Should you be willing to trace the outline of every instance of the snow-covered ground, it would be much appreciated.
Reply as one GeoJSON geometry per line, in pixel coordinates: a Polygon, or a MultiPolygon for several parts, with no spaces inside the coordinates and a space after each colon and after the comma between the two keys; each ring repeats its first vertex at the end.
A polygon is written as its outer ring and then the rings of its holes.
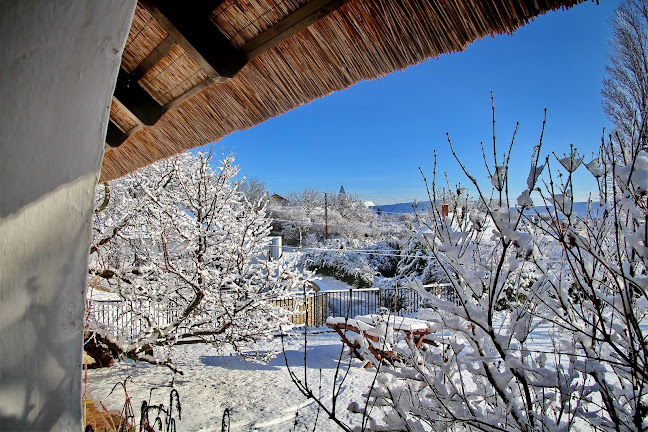
{"type": "MultiPolygon", "coordinates": [[[[177,423],[178,431],[220,431],[224,412],[229,409],[230,431],[313,431],[335,431],[340,429],[313,402],[301,394],[290,378],[286,364],[303,380],[304,374],[304,338],[302,329],[295,329],[289,338],[284,338],[286,359],[282,352],[281,338],[276,338],[265,348],[279,353],[275,359],[266,364],[255,363],[230,355],[222,355],[208,345],[179,346],[173,349],[173,362],[185,375],[174,374],[168,367],[130,362],[122,362],[111,368],[88,370],[87,398],[102,402],[110,410],[120,410],[126,400],[120,386],[111,393],[114,385],[129,378],[126,386],[137,419],[142,401],[168,406],[171,385],[179,392],[183,418],[177,423]]],[[[319,394],[321,375],[321,394],[330,407],[334,376],[343,346],[338,335],[325,327],[318,329],[309,329],[307,344],[308,384],[319,394]]],[[[374,371],[362,369],[360,361],[353,359],[337,404],[339,417],[349,423],[352,415],[345,409],[351,400],[360,400],[374,377],[374,371]]],[[[349,290],[350,286],[331,277],[317,277],[315,281],[322,291],[349,290]]],[[[92,298],[104,300],[113,299],[110,294],[97,291],[92,298]]],[[[344,367],[349,364],[345,353],[344,367]]],[[[355,423],[359,417],[353,414],[355,423]]]]}
{"type": "Polygon", "coordinates": [[[347,290],[355,288],[343,282],[338,280],[332,277],[318,275],[313,278],[313,282],[320,288],[320,291],[347,290]]]}
{"type": "MultiPolygon", "coordinates": [[[[125,399],[120,386],[111,393],[114,385],[128,377],[127,388],[137,418],[141,402],[145,400],[152,404],[169,404],[169,394],[172,387],[178,390],[182,409],[182,418],[177,424],[179,431],[220,431],[224,412],[229,409],[231,431],[334,431],[341,430],[314,403],[301,394],[290,378],[286,364],[303,380],[304,374],[304,337],[300,329],[295,329],[290,337],[285,339],[286,359],[282,353],[281,338],[275,338],[266,348],[280,353],[275,359],[266,364],[255,363],[230,355],[221,355],[208,345],[181,346],[173,349],[173,362],[185,375],[174,375],[169,368],[141,363],[126,362],[110,368],[88,371],[87,398],[102,402],[110,410],[120,410],[125,399]]],[[[307,343],[308,384],[316,393],[320,393],[330,407],[334,377],[343,346],[338,335],[325,328],[308,330],[307,343]]],[[[374,377],[375,369],[364,370],[360,361],[353,359],[337,404],[337,415],[348,424],[358,424],[361,420],[360,416],[349,413],[346,408],[350,402],[362,400],[374,377]]],[[[547,349],[549,328],[542,327],[535,332],[534,349],[547,349]]],[[[329,278],[321,278],[329,289],[338,289],[339,284],[346,285],[329,278]]],[[[349,363],[345,349],[342,364],[345,370],[349,363]]],[[[426,318],[430,311],[422,311],[420,318],[426,318]]]]}
{"type": "Polygon", "coordinates": [[[118,293],[109,292],[99,289],[89,288],[86,297],[87,300],[100,301],[119,301],[123,299],[118,293]]]}
{"type": "MultiPolygon", "coordinates": [[[[137,417],[142,399],[154,404],[163,403],[168,406],[172,381],[179,393],[183,418],[177,423],[178,431],[220,431],[224,411],[229,408],[231,431],[332,431],[340,429],[322,412],[318,413],[317,405],[302,395],[289,377],[283,353],[267,364],[258,364],[235,357],[220,355],[208,346],[196,345],[175,348],[173,356],[174,362],[185,374],[176,376],[166,367],[143,364],[122,363],[114,367],[88,371],[87,397],[104,403],[109,410],[120,410],[125,399],[120,387],[110,394],[114,385],[130,376],[127,387],[137,417]]],[[[337,333],[319,332],[307,336],[308,383],[318,393],[321,375],[321,393],[330,405],[332,386],[342,346],[337,333]]],[[[353,360],[338,403],[338,413],[343,420],[351,420],[346,408],[351,399],[360,400],[374,376],[372,370],[361,369],[359,361],[353,360]]],[[[296,337],[285,341],[286,356],[291,369],[303,380],[304,349],[303,336],[297,330],[296,337]]],[[[281,341],[278,337],[269,348],[281,351],[281,341]]]]}

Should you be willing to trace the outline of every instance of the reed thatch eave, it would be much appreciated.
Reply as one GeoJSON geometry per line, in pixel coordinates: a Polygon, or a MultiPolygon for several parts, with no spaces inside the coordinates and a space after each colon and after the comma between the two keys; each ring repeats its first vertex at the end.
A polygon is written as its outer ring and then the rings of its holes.
{"type": "Polygon", "coordinates": [[[247,129],[268,119],[363,80],[374,79],[440,55],[464,50],[468,44],[487,36],[513,32],[537,16],[551,10],[571,7],[584,0],[357,0],[345,1],[313,0],[324,6],[317,12],[324,16],[284,40],[264,38],[289,18],[301,13],[309,3],[302,0],[279,1],[275,0],[225,0],[208,16],[235,51],[247,53],[247,59],[232,78],[220,77],[187,42],[177,43],[179,35],[165,29],[145,7],[138,5],[121,66],[150,97],[152,105],[159,104],[165,111],[153,125],[145,125],[116,98],[111,109],[111,131],[122,136],[123,142],[116,148],[106,148],[100,179],[106,181],[120,177],[158,160],[198,146],[217,141],[234,131],[247,129]],[[258,41],[266,43],[264,50],[245,50],[258,41]]]}

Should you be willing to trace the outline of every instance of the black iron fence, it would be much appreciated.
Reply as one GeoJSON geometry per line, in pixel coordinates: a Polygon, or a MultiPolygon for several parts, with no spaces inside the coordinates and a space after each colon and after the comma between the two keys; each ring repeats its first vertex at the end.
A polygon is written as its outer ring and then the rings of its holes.
{"type": "MultiPolygon", "coordinates": [[[[293,314],[290,317],[291,322],[298,325],[321,326],[326,323],[326,318],[330,316],[353,318],[358,315],[375,314],[382,308],[390,311],[394,315],[403,316],[415,313],[421,308],[425,307],[426,300],[414,289],[405,286],[387,288],[373,288],[325,291],[310,295],[287,298],[273,301],[275,305],[293,310],[293,314]]],[[[440,298],[455,303],[457,299],[451,284],[425,285],[426,290],[440,298]]]]}

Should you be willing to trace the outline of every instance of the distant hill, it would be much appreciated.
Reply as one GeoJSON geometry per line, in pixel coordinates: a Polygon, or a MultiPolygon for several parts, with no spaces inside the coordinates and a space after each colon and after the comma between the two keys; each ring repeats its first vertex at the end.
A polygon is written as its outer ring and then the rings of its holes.
{"type": "MultiPolygon", "coordinates": [[[[574,215],[578,217],[583,217],[586,215],[588,207],[588,202],[574,202],[572,209],[574,215]]],[[[537,206],[533,208],[525,210],[525,214],[535,214],[536,212],[542,214],[552,214],[555,210],[554,206],[537,206]]],[[[602,208],[595,202],[592,209],[595,213],[602,213],[602,208]]]]}
{"type": "MultiPolygon", "coordinates": [[[[377,212],[388,214],[394,213],[399,214],[414,213],[414,202],[409,202],[407,203],[402,203],[379,205],[370,206],[369,208],[377,212]]],[[[575,202],[573,205],[573,211],[576,216],[582,217],[587,213],[588,202],[575,202]]],[[[524,214],[547,213],[554,213],[554,206],[537,206],[526,210],[524,214]]],[[[416,205],[417,211],[425,211],[430,209],[431,205],[429,201],[419,201],[416,205]]],[[[596,203],[594,203],[594,208],[595,212],[598,207],[596,203]]]]}
{"type": "MultiPolygon", "coordinates": [[[[369,206],[369,208],[377,212],[386,213],[388,214],[391,213],[403,214],[408,213],[414,213],[415,202],[409,202],[407,203],[402,203],[381,205],[377,205],[369,206]]],[[[416,209],[422,211],[428,210],[432,207],[429,201],[419,201],[416,205],[416,209]]]]}

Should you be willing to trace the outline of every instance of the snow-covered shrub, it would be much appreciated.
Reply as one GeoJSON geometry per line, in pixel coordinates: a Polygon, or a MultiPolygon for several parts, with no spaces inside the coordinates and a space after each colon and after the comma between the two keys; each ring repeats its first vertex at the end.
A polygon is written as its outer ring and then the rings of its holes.
{"type": "Polygon", "coordinates": [[[400,253],[399,249],[399,245],[394,242],[380,242],[376,243],[367,243],[364,248],[367,254],[367,258],[370,265],[382,276],[387,278],[394,277],[397,273],[400,253]]]}
{"type": "Polygon", "coordinates": [[[217,347],[230,346],[240,353],[247,352],[256,342],[270,337],[284,320],[285,311],[271,304],[269,300],[283,295],[299,282],[299,277],[289,272],[284,262],[264,260],[271,225],[262,202],[250,203],[238,189],[239,182],[234,181],[238,171],[231,156],[225,157],[215,169],[211,154],[183,154],[161,161],[130,175],[98,188],[93,243],[90,260],[91,271],[104,279],[104,287],[122,297],[122,324],[136,327],[134,332],[116,337],[98,323],[90,322],[89,327],[98,332],[98,338],[124,355],[137,360],[169,364],[168,348],[178,344],[209,343],[217,347]]]}
{"type": "Polygon", "coordinates": [[[523,272],[519,277],[512,277],[507,280],[507,284],[504,289],[503,294],[498,300],[495,310],[500,311],[511,309],[517,307],[523,307],[528,300],[528,298],[524,293],[535,283],[536,279],[527,272],[523,272]]]}
{"type": "Polygon", "coordinates": [[[359,246],[359,242],[350,241],[346,242],[339,240],[330,240],[322,244],[320,248],[307,249],[301,257],[301,261],[307,269],[326,276],[330,276],[345,282],[350,285],[360,288],[371,287],[377,271],[370,263],[366,254],[358,250],[359,246]]]}
{"type": "Polygon", "coordinates": [[[398,258],[399,251],[392,244],[384,242],[373,243],[364,241],[335,239],[319,244],[315,247],[305,249],[300,261],[307,269],[315,271],[320,274],[336,278],[358,288],[371,287],[375,277],[380,275],[390,277],[394,275],[398,258]]]}
{"type": "Polygon", "coordinates": [[[272,235],[281,236],[286,245],[298,246],[304,244],[303,239],[307,237],[324,238],[324,227],[323,223],[316,219],[316,215],[308,212],[306,207],[291,202],[280,206],[271,206],[269,212],[272,219],[272,235]]]}
{"type": "Polygon", "coordinates": [[[411,279],[420,278],[423,284],[442,283],[448,282],[446,276],[441,269],[437,260],[422,241],[416,237],[415,233],[412,231],[400,254],[401,256],[397,266],[397,275],[411,279]]]}
{"type": "MultiPolygon", "coordinates": [[[[620,194],[602,206],[590,201],[591,210],[584,216],[574,216],[572,174],[584,159],[575,152],[539,163],[540,145],[535,150],[526,190],[517,198],[518,209],[508,196],[508,156],[491,162],[491,192],[486,190],[467,172],[477,189],[484,212],[469,213],[465,218],[438,217],[439,222],[422,226],[418,238],[436,258],[459,296],[458,307],[434,296],[426,296],[437,312],[429,318],[431,329],[453,335],[436,347],[431,345],[422,350],[410,344],[401,347],[401,355],[409,361],[403,365],[381,367],[376,385],[370,393],[369,405],[381,409],[368,412],[370,428],[381,430],[475,429],[484,430],[558,430],[586,424],[600,430],[643,430],[648,421],[648,352],[645,348],[645,318],[648,307],[646,267],[646,203],[642,180],[648,173],[648,153],[637,152],[630,165],[610,165],[620,194]],[[538,177],[545,168],[547,173],[538,204],[555,206],[549,220],[534,222],[522,212],[534,204],[529,191],[538,190],[538,177]],[[574,302],[569,290],[580,292],[579,302],[574,302]],[[536,338],[545,338],[545,344],[537,344],[536,338]],[[498,312],[505,302],[507,312],[498,312]]],[[[420,282],[416,279],[412,284],[423,296],[427,295],[420,282]]]]}
{"type": "MultiPolygon", "coordinates": [[[[611,139],[586,167],[599,183],[601,204],[590,199],[587,214],[575,215],[573,174],[583,163],[583,157],[572,148],[566,155],[540,159],[542,137],[533,154],[526,189],[514,200],[510,199],[508,168],[511,147],[502,159],[489,160],[490,187],[483,187],[454,156],[477,191],[480,208],[444,217],[440,214],[419,226],[418,239],[437,260],[458,296],[457,304],[426,293],[419,278],[410,283],[434,308],[421,315],[434,333],[434,342],[417,347],[409,339],[402,340],[393,347],[401,362],[382,362],[366,401],[353,402],[348,409],[358,415],[358,430],[423,431],[431,430],[548,431],[590,428],[607,431],[646,430],[648,423],[648,273],[648,244],[646,226],[648,215],[648,153],[638,149],[623,163],[616,162],[611,139]],[[505,311],[498,311],[503,300],[514,294],[505,311]]],[[[362,353],[376,365],[380,363],[368,350],[362,353]]],[[[430,192],[433,199],[437,196],[433,179],[430,192]]],[[[501,155],[493,140],[493,155],[501,155]]]]}

